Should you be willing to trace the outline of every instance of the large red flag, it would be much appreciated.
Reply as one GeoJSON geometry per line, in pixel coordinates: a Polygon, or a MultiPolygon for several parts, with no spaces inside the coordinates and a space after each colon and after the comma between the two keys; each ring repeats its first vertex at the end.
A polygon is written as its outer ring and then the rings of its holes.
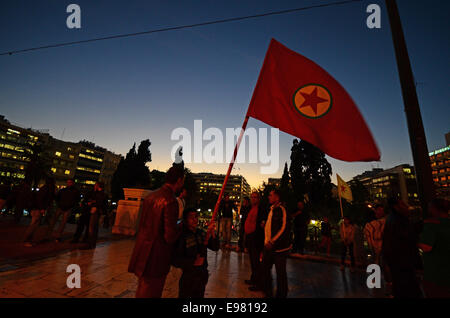
{"type": "Polygon", "coordinates": [[[284,46],[272,38],[246,115],[262,121],[285,132],[305,140],[314,145],[330,156],[345,161],[374,161],[380,159],[380,155],[371,133],[352,98],[338,82],[322,68],[314,62],[284,46]]]}

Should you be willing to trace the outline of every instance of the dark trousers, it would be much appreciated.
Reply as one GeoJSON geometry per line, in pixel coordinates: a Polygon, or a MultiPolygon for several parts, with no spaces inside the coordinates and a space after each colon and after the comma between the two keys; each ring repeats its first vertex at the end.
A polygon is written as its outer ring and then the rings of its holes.
{"type": "Polygon", "coordinates": [[[189,270],[190,271],[183,270],[183,273],[179,281],[179,298],[204,298],[204,294],[208,279],[209,274],[207,269],[203,268],[197,268],[199,269],[189,270]]]}
{"type": "Polygon", "coordinates": [[[426,298],[450,298],[450,286],[444,286],[438,285],[435,283],[424,280],[423,283],[423,287],[425,294],[426,298]]]}
{"type": "Polygon", "coordinates": [[[258,277],[258,272],[259,274],[261,264],[260,259],[260,255],[263,249],[263,244],[262,239],[263,238],[259,239],[258,238],[255,232],[254,233],[248,234],[245,239],[246,241],[246,245],[248,249],[249,256],[251,268],[251,276],[250,280],[254,283],[256,284],[258,277]]]}
{"type": "Polygon", "coordinates": [[[288,290],[288,285],[286,267],[286,263],[288,252],[279,252],[269,251],[264,249],[263,255],[262,266],[261,286],[267,297],[273,297],[272,283],[271,270],[274,264],[275,264],[276,273],[277,277],[277,287],[276,298],[286,298],[288,290]]]}
{"type": "Polygon", "coordinates": [[[58,220],[62,214],[62,218],[58,229],[56,233],[56,239],[60,239],[63,233],[65,226],[70,215],[72,210],[71,209],[63,210],[59,208],[58,208],[56,212],[49,225],[49,227],[47,231],[47,236],[49,239],[53,231],[54,227],[58,220]]]}
{"type": "Polygon", "coordinates": [[[83,234],[84,231],[85,233],[83,238],[83,242],[87,242],[88,238],[89,229],[90,217],[90,213],[83,213],[80,217],[78,221],[77,228],[73,238],[73,242],[78,242],[81,237],[83,234]]]}
{"type": "Polygon", "coordinates": [[[31,210],[32,220],[27,229],[24,236],[24,242],[31,242],[34,234],[39,227],[42,216],[41,210],[31,210]]]}
{"type": "Polygon", "coordinates": [[[23,215],[24,209],[23,207],[17,206],[16,205],[14,212],[14,219],[16,223],[20,223],[20,221],[23,215]]]}
{"type": "Polygon", "coordinates": [[[166,276],[162,277],[152,278],[148,278],[140,277],[139,280],[138,287],[136,291],[136,298],[161,298],[166,278],[166,276]]]}
{"type": "Polygon", "coordinates": [[[345,261],[347,253],[348,252],[350,256],[351,264],[352,267],[356,266],[355,265],[355,261],[353,249],[353,243],[351,243],[347,245],[343,243],[342,244],[341,249],[342,247],[341,253],[342,251],[341,258],[341,264],[344,265],[345,265],[345,261]]]}
{"type": "Polygon", "coordinates": [[[97,212],[95,213],[91,213],[89,223],[88,242],[90,248],[95,248],[98,236],[99,224],[99,213],[97,212]]]}
{"type": "Polygon", "coordinates": [[[304,249],[306,240],[307,233],[307,229],[303,227],[297,227],[299,228],[294,228],[294,235],[293,252],[298,252],[302,254],[304,253],[304,249]]]}
{"type": "Polygon", "coordinates": [[[392,280],[393,296],[396,298],[421,298],[422,294],[416,274],[413,266],[405,268],[404,266],[400,267],[394,264],[388,264],[390,271],[392,280]]]}

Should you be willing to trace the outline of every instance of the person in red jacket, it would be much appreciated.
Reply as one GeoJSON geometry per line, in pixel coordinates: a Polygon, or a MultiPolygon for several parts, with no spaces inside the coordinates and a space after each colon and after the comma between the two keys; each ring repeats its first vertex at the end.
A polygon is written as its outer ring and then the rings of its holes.
{"type": "Polygon", "coordinates": [[[140,219],[138,232],[135,246],[130,261],[128,271],[135,274],[139,280],[139,284],[136,293],[136,298],[160,298],[163,290],[165,281],[170,268],[172,253],[175,243],[181,232],[181,224],[177,224],[179,209],[175,194],[182,189],[184,182],[184,172],[182,168],[172,166],[166,174],[165,184],[160,188],[149,195],[144,199],[142,213],[140,219]]]}

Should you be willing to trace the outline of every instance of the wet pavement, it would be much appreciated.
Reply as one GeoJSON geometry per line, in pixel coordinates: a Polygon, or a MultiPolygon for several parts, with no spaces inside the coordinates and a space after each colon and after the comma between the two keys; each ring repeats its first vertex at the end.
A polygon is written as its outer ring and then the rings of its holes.
{"type": "MultiPolygon", "coordinates": [[[[134,297],[138,279],[132,274],[127,272],[128,262],[134,246],[134,240],[128,239],[124,240],[100,243],[95,250],[74,250],[40,260],[31,261],[24,265],[7,267],[0,271],[0,298],[11,297],[56,298],[63,297],[134,297]],[[66,281],[70,273],[66,273],[67,266],[71,264],[78,264],[81,269],[81,288],[71,289],[67,287],[66,281]]],[[[308,297],[356,297],[360,298],[375,297],[384,297],[384,289],[367,289],[366,284],[367,275],[363,270],[352,273],[347,269],[341,273],[339,266],[332,264],[312,262],[298,259],[288,259],[287,266],[289,285],[289,298],[308,297]]],[[[261,293],[248,291],[248,286],[243,282],[250,277],[249,259],[247,254],[230,251],[221,251],[217,252],[208,251],[208,257],[210,276],[208,284],[206,288],[205,297],[235,298],[262,297],[261,293]]],[[[164,297],[176,297],[176,281],[173,277],[166,282],[164,297]]]]}

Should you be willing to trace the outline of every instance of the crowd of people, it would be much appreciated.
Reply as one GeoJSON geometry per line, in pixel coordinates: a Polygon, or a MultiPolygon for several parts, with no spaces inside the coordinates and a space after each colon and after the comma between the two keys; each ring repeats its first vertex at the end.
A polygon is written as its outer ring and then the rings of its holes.
{"type": "Polygon", "coordinates": [[[13,211],[15,223],[19,224],[26,210],[31,216],[31,221],[26,229],[24,236],[21,239],[25,247],[32,247],[44,242],[50,241],[61,242],[64,231],[69,220],[74,215],[74,211],[80,211],[77,223],[77,227],[71,243],[78,243],[81,237],[84,244],[80,249],[95,249],[97,240],[99,227],[100,216],[109,217],[108,197],[104,191],[104,184],[100,182],[95,183],[93,190],[82,195],[75,185],[74,179],[67,179],[67,186],[57,190],[54,179],[49,176],[41,187],[33,189],[28,181],[24,181],[19,185],[13,188],[3,184],[0,193],[0,211],[5,209],[13,211]],[[44,236],[37,240],[36,236],[37,230],[42,226],[46,227],[44,236]],[[55,231],[55,225],[59,222],[60,223],[55,231]]]}
{"type": "MultiPolygon", "coordinates": [[[[140,281],[135,297],[161,297],[167,275],[175,268],[181,269],[178,281],[180,298],[203,297],[208,280],[207,259],[207,250],[231,249],[231,232],[235,225],[239,225],[236,252],[247,252],[250,260],[251,276],[245,281],[251,291],[261,291],[268,297],[273,297],[271,270],[275,264],[276,274],[276,297],[283,298],[288,295],[288,282],[286,268],[287,259],[290,253],[304,253],[310,219],[302,201],[298,202],[296,211],[288,212],[281,199],[281,194],[276,188],[270,192],[268,209],[261,205],[260,193],[256,191],[241,201],[238,222],[232,222],[237,206],[226,193],[219,205],[218,218],[210,222],[205,231],[199,225],[199,216],[196,209],[185,208],[181,218],[179,201],[175,195],[183,188],[184,176],[182,171],[173,166],[167,173],[166,182],[162,187],[148,196],[145,200],[135,247],[129,265],[129,271],[136,274],[140,281]]],[[[450,264],[450,231],[448,219],[449,201],[435,199],[430,204],[430,217],[419,227],[409,219],[410,208],[399,198],[392,198],[386,207],[377,204],[374,209],[374,218],[364,226],[360,236],[366,240],[372,256],[372,262],[379,264],[382,269],[387,286],[391,286],[393,297],[448,297],[450,288],[449,274],[444,271],[450,264]],[[423,284],[419,284],[416,271],[421,260],[419,251],[423,251],[423,261],[424,277],[423,284]]],[[[350,271],[355,271],[356,266],[355,255],[360,247],[358,229],[349,217],[345,215],[338,226],[341,248],[341,270],[345,270],[347,255],[350,259],[350,271]]],[[[325,217],[321,224],[322,240],[319,247],[324,248],[329,256],[333,227],[325,217]]]]}
{"type": "MultiPolygon", "coordinates": [[[[261,291],[268,297],[273,297],[271,272],[274,265],[276,273],[276,298],[286,298],[289,290],[286,266],[288,256],[293,253],[304,254],[311,220],[303,201],[298,202],[295,211],[287,211],[279,190],[273,188],[268,197],[268,206],[261,204],[260,192],[254,190],[249,197],[243,198],[239,207],[226,193],[219,205],[217,217],[209,222],[206,228],[199,223],[199,215],[196,208],[185,206],[189,191],[184,186],[184,170],[174,165],[166,174],[164,186],[150,193],[144,200],[137,235],[128,270],[136,275],[139,281],[136,297],[161,297],[168,273],[172,271],[178,282],[178,294],[180,298],[203,298],[208,280],[207,250],[217,251],[221,249],[249,253],[251,276],[245,281],[250,291],[261,291]],[[235,248],[232,244],[232,229],[238,226],[238,240],[235,248]],[[237,212],[238,217],[235,223],[234,218],[237,212]]],[[[333,226],[325,216],[320,225],[321,241],[317,248],[324,249],[329,257],[333,239],[332,230],[338,231],[341,254],[341,271],[345,270],[348,255],[350,259],[350,271],[354,273],[363,240],[367,242],[371,257],[370,262],[378,264],[382,270],[387,289],[395,297],[450,297],[450,238],[449,201],[435,198],[429,205],[428,218],[421,222],[411,222],[409,207],[399,197],[388,199],[387,206],[377,204],[373,210],[373,218],[361,228],[353,223],[350,217],[344,216],[337,226],[333,226]],[[423,279],[418,280],[417,269],[423,269],[423,279]]],[[[71,242],[78,243],[81,239],[86,249],[96,248],[100,216],[108,214],[108,199],[101,182],[96,183],[93,190],[82,196],[71,178],[67,182],[67,186],[57,191],[53,178],[48,178],[43,186],[33,192],[25,182],[11,190],[4,187],[0,188],[0,211],[7,205],[14,205],[14,220],[19,223],[25,209],[30,211],[31,219],[23,238],[24,245],[30,247],[40,243],[32,239],[42,223],[49,223],[43,241],[50,240],[60,241],[66,225],[74,209],[80,210],[76,231],[71,242]],[[53,230],[60,218],[58,229],[53,230]]]]}

